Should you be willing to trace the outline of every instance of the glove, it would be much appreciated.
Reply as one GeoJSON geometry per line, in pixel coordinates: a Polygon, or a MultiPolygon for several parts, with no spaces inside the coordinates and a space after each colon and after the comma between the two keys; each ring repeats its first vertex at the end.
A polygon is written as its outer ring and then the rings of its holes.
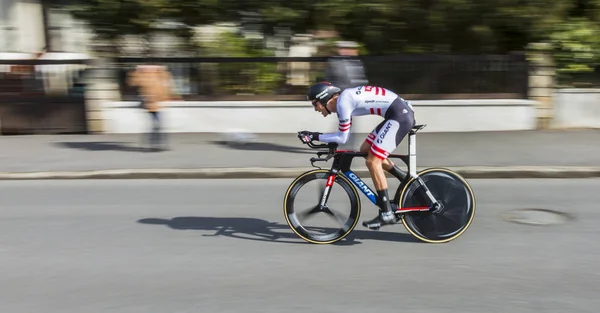
{"type": "Polygon", "coordinates": [[[298,137],[304,144],[309,143],[313,141],[314,140],[318,140],[321,133],[317,132],[302,131],[298,133],[298,137]]]}

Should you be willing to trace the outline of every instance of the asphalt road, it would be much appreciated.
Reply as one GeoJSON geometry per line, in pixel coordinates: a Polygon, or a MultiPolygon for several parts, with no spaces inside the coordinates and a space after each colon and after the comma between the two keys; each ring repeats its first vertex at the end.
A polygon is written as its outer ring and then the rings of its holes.
{"type": "MultiPolygon", "coordinates": [[[[447,244],[435,245],[414,241],[399,224],[377,232],[365,230],[359,224],[351,239],[339,245],[311,245],[297,239],[287,227],[282,212],[282,198],[290,179],[257,180],[14,181],[0,183],[0,312],[57,312],[64,313],[123,312],[157,313],[172,312],[460,312],[596,312],[600,304],[600,259],[598,194],[600,179],[578,180],[470,180],[479,201],[476,218],[470,229],[460,238],[447,244]],[[502,219],[503,214],[517,208],[544,208],[568,212],[574,219],[559,225],[535,226],[512,223],[502,219]]],[[[374,208],[364,203],[363,219],[372,217],[374,208]]]]}

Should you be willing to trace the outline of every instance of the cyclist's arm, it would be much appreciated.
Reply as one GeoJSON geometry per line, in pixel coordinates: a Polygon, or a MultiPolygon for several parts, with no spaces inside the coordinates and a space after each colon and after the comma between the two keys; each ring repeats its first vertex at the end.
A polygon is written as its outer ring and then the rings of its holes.
{"type": "Polygon", "coordinates": [[[338,132],[330,133],[320,134],[318,140],[324,142],[335,142],[339,144],[345,144],[349,138],[351,123],[351,109],[348,104],[350,104],[351,99],[344,93],[341,94],[338,100],[337,112],[339,121],[338,132]]]}
{"type": "Polygon", "coordinates": [[[328,133],[320,134],[318,140],[322,142],[335,142],[339,144],[345,144],[349,137],[351,121],[350,119],[345,119],[343,123],[341,118],[340,120],[338,132],[332,133],[328,133]]]}

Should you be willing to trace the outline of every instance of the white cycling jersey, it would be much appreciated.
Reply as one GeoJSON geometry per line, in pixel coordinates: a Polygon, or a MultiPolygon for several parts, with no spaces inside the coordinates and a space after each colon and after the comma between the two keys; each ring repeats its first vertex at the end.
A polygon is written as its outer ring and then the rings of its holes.
{"type": "Polygon", "coordinates": [[[319,135],[319,141],[326,142],[335,142],[339,144],[344,144],[348,141],[351,126],[352,116],[377,115],[384,117],[388,109],[394,100],[400,98],[397,94],[385,88],[373,86],[360,86],[346,89],[339,95],[336,106],[339,123],[339,128],[337,133],[327,133],[319,135]]]}

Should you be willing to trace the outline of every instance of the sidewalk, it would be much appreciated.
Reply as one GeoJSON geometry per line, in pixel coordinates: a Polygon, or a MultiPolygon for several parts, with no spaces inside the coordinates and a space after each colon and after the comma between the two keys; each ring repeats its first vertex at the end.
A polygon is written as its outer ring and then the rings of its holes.
{"type": "MultiPolygon", "coordinates": [[[[140,148],[142,135],[76,135],[0,136],[0,179],[51,178],[101,178],[196,177],[293,177],[299,173],[312,168],[309,159],[315,155],[313,150],[302,144],[294,134],[259,134],[254,142],[243,145],[230,145],[223,141],[226,137],[222,134],[191,133],[187,134],[169,134],[170,150],[163,152],[149,152],[140,148]]],[[[432,167],[448,167],[470,177],[600,177],[600,130],[554,130],[547,131],[481,132],[459,133],[432,133],[420,132],[417,136],[417,168],[432,167]]],[[[364,162],[357,158],[354,167],[357,171],[365,171],[364,162]]],[[[403,154],[407,152],[407,140],[394,152],[403,154]]]]}

